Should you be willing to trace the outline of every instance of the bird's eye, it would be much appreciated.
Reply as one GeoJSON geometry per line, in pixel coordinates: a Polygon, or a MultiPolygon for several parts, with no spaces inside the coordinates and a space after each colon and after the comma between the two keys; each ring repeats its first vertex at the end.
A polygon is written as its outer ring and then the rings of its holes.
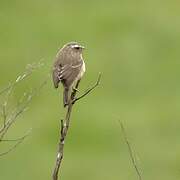
{"type": "Polygon", "coordinates": [[[81,48],[78,46],[73,48],[75,48],[75,49],[79,50],[81,48]]]}
{"type": "Polygon", "coordinates": [[[74,49],[79,50],[80,48],[80,46],[78,45],[72,45],[71,47],[74,49]]]}

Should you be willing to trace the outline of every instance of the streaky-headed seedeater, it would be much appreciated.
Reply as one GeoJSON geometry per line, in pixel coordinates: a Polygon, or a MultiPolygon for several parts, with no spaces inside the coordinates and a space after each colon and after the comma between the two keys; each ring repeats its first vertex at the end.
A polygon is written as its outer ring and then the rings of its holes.
{"type": "Polygon", "coordinates": [[[53,70],[52,75],[55,89],[56,88],[58,88],[60,82],[61,82],[64,88],[63,96],[63,100],[64,106],[65,108],[69,103],[70,94],[72,91],[72,87],[73,89],[77,82],[79,82],[84,74],[85,70],[85,64],[82,55],[84,47],[79,44],[80,43],[75,42],[71,42],[66,44],[58,51],[58,52],[56,56],[55,61],[53,66],[53,70]]]}

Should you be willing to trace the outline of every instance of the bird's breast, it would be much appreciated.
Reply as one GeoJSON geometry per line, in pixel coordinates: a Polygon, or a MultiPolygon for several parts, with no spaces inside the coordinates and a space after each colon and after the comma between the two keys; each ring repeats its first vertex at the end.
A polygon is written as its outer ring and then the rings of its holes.
{"type": "Polygon", "coordinates": [[[83,63],[80,74],[80,77],[81,79],[84,74],[86,70],[85,64],[83,60],[83,63]]]}
{"type": "Polygon", "coordinates": [[[85,64],[83,60],[83,64],[79,73],[76,79],[76,81],[80,80],[84,74],[86,69],[85,66],[85,64]]]}

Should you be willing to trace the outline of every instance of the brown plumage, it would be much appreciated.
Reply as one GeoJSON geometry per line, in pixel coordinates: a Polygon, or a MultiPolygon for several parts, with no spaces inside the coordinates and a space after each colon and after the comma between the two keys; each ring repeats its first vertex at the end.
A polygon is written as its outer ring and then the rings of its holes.
{"type": "Polygon", "coordinates": [[[82,77],[85,71],[85,64],[82,57],[82,54],[84,47],[75,42],[72,42],[65,44],[59,51],[56,56],[55,62],[54,63],[52,77],[53,77],[54,87],[57,88],[58,88],[60,82],[61,82],[64,88],[64,98],[63,96],[64,108],[69,102],[69,96],[71,92],[73,87],[82,77]]]}

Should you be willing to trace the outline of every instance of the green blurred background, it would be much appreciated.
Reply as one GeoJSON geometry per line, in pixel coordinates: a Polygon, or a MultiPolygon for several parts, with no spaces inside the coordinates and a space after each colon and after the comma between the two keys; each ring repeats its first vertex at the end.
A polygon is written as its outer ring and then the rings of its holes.
{"type": "MultiPolygon", "coordinates": [[[[78,41],[86,47],[84,54],[87,71],[81,83],[80,92],[96,81],[99,72],[102,72],[102,81],[100,86],[90,95],[85,98],[74,107],[71,126],[66,143],[63,164],[61,171],[61,179],[66,180],[75,179],[97,180],[102,179],[107,180],[112,179],[135,180],[137,176],[132,166],[127,147],[122,136],[118,120],[123,122],[130,141],[136,153],[138,165],[145,180],[180,180],[180,174],[180,69],[180,21],[179,0],[170,1],[154,0],[149,1],[115,0],[108,1],[96,0],[87,1],[83,0],[43,0],[36,1],[12,0],[0,0],[0,87],[2,88],[17,77],[24,69],[27,64],[43,60],[45,65],[34,73],[26,82],[19,85],[12,100],[13,105],[24,90],[37,87],[43,80],[47,78],[57,51],[64,43],[71,41],[78,41]]],[[[16,180],[46,180],[51,179],[51,173],[54,165],[57,147],[59,129],[59,121],[64,115],[62,104],[61,88],[55,91],[49,76],[48,83],[30,105],[29,110],[21,116],[12,128],[6,138],[13,138],[21,136],[28,128],[33,128],[31,135],[16,149],[6,156],[0,157],[0,180],[16,180]]],[[[4,149],[2,142],[0,150],[4,149]]]]}

